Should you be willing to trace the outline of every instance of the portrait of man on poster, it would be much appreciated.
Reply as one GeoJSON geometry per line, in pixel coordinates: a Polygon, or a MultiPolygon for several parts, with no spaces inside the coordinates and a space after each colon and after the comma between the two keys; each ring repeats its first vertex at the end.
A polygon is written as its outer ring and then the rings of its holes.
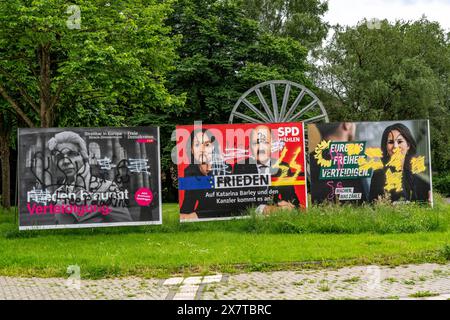
{"type": "MultiPolygon", "coordinates": [[[[273,177],[279,177],[283,174],[281,168],[274,165],[279,161],[276,159],[272,158],[272,147],[274,139],[272,130],[267,125],[259,125],[251,130],[249,142],[250,156],[248,163],[237,163],[234,168],[233,173],[234,175],[245,174],[269,174],[273,177]]],[[[272,190],[273,194],[271,203],[264,203],[258,204],[256,211],[259,213],[268,214],[277,209],[293,209],[299,206],[299,201],[293,186],[279,186],[275,187],[268,187],[267,190],[272,190]]],[[[278,164],[280,166],[289,167],[288,163],[282,162],[278,164]]],[[[288,169],[288,177],[292,177],[293,173],[288,169]]],[[[258,190],[265,189],[262,187],[258,187],[258,190]]]]}

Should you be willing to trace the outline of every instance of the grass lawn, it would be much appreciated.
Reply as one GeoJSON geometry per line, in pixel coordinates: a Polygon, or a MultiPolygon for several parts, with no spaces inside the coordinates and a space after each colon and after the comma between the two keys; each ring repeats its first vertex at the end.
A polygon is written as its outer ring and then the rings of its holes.
{"type": "Polygon", "coordinates": [[[121,227],[111,228],[29,231],[18,231],[13,212],[0,211],[0,275],[49,277],[58,276],[67,277],[66,270],[69,265],[80,265],[82,278],[97,278],[123,276],[163,277],[179,274],[204,274],[216,272],[227,272],[305,268],[375,263],[393,265],[408,263],[433,262],[444,263],[450,259],[450,206],[438,197],[434,209],[415,205],[393,206],[384,204],[376,206],[354,207],[348,206],[334,207],[330,206],[314,207],[305,212],[288,213],[282,212],[266,218],[253,215],[248,219],[224,221],[178,224],[178,204],[163,204],[163,226],[121,227]]]}

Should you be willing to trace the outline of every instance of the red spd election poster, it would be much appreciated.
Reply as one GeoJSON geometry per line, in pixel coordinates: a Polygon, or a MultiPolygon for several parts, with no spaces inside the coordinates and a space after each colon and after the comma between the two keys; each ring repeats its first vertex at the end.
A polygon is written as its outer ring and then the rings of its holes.
{"type": "Polygon", "coordinates": [[[271,124],[234,124],[177,126],[176,132],[177,140],[177,157],[179,189],[180,221],[223,219],[250,214],[251,208],[262,214],[268,214],[279,209],[307,208],[305,161],[305,150],[303,123],[273,123],[271,124]]]}

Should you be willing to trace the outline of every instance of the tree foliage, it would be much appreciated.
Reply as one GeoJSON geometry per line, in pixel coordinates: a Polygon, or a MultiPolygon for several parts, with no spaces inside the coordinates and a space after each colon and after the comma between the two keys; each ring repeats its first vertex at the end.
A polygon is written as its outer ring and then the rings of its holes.
{"type": "MultiPolygon", "coordinates": [[[[139,119],[139,124],[161,124],[162,140],[169,142],[176,124],[191,124],[198,119],[206,123],[226,123],[233,106],[241,95],[250,88],[261,82],[274,79],[287,79],[308,85],[312,84],[304,74],[308,70],[307,59],[307,49],[293,38],[277,35],[260,30],[258,22],[250,18],[241,4],[235,1],[205,0],[178,0],[173,7],[173,11],[166,23],[172,28],[172,37],[181,37],[181,43],[177,50],[179,57],[176,61],[174,70],[169,74],[170,91],[179,96],[185,95],[186,99],[184,107],[173,110],[164,115],[156,114],[148,114],[139,119]]],[[[176,194],[176,169],[169,156],[175,144],[173,140],[171,143],[165,143],[162,148],[162,169],[164,173],[163,185],[166,189],[166,194],[176,194]]]]}
{"type": "Polygon", "coordinates": [[[176,93],[186,93],[186,103],[182,118],[183,122],[191,123],[195,120],[201,119],[205,122],[226,122],[234,104],[245,91],[260,82],[275,79],[288,79],[297,82],[310,84],[304,72],[308,69],[306,58],[308,50],[297,41],[291,38],[278,36],[265,32],[260,32],[257,22],[248,18],[244,9],[234,2],[213,0],[179,0],[175,6],[174,12],[169,21],[173,29],[173,34],[182,36],[181,45],[178,50],[180,57],[176,64],[176,68],[171,74],[170,82],[172,90],[176,93]]]}
{"type": "Polygon", "coordinates": [[[248,17],[258,21],[261,28],[265,31],[277,36],[289,36],[301,42],[301,44],[310,49],[320,46],[322,41],[326,37],[329,25],[321,19],[328,10],[328,2],[319,0],[241,0],[245,11],[248,17]]]}
{"type": "Polygon", "coordinates": [[[165,87],[165,73],[173,67],[177,39],[170,36],[164,21],[171,9],[171,2],[160,2],[156,0],[121,1],[87,0],[77,1],[77,7],[71,7],[69,2],[62,0],[13,0],[0,2],[0,93],[9,104],[12,110],[22,118],[28,126],[50,126],[54,124],[65,125],[72,123],[76,125],[90,124],[94,125],[107,122],[117,125],[122,124],[129,115],[144,109],[170,106],[177,98],[171,96],[165,87]],[[80,20],[73,16],[79,10],[80,20]],[[148,104],[143,108],[142,101],[148,104]]]}

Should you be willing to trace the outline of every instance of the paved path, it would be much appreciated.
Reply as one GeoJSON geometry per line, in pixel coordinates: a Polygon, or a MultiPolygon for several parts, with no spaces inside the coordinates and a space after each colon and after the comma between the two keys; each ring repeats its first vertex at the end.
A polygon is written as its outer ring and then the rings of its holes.
{"type": "Polygon", "coordinates": [[[220,275],[201,277],[158,279],[125,278],[117,279],[87,280],[73,280],[60,278],[30,278],[0,277],[0,299],[176,299],[244,299],[390,299],[435,299],[446,300],[450,299],[450,263],[445,265],[432,264],[410,265],[395,267],[361,266],[336,269],[307,270],[299,271],[259,272],[231,275],[220,275]]]}
{"type": "Polygon", "coordinates": [[[207,299],[311,299],[410,299],[414,297],[425,296],[435,299],[450,299],[450,265],[422,264],[424,265],[410,265],[393,268],[372,266],[352,267],[333,270],[287,271],[282,272],[242,274],[230,277],[227,283],[209,285],[205,288],[202,298],[207,299]]]}

